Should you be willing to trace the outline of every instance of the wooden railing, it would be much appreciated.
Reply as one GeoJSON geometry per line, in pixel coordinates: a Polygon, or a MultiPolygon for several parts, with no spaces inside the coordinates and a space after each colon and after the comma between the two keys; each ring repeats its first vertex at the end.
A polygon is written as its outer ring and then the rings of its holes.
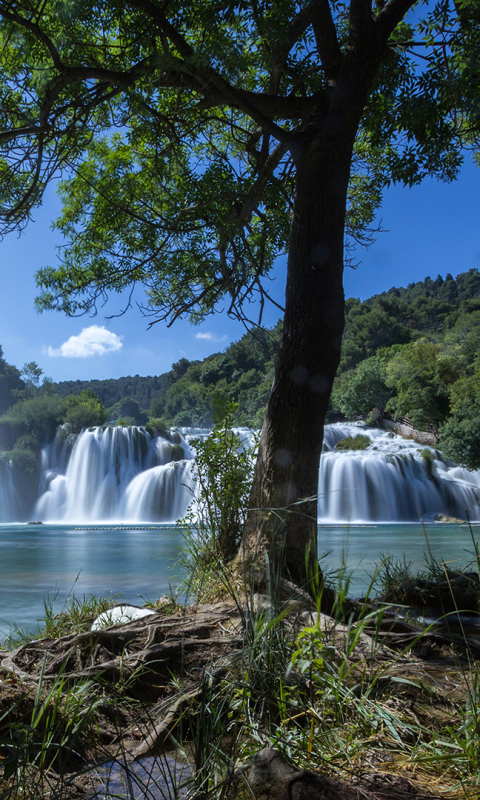
{"type": "Polygon", "coordinates": [[[427,423],[421,427],[415,426],[409,418],[396,418],[394,421],[397,423],[402,424],[413,429],[423,432],[437,434],[438,432],[435,426],[431,423],[427,423]]]}

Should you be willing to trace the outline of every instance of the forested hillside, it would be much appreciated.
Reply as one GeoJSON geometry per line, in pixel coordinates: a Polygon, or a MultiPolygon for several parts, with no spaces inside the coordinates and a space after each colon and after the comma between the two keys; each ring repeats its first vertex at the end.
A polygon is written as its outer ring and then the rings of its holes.
{"type": "Polygon", "coordinates": [[[105,406],[108,420],[120,418],[146,424],[148,418],[162,418],[162,423],[180,426],[208,426],[212,419],[212,397],[216,394],[226,394],[239,402],[237,424],[260,427],[265,406],[273,377],[274,358],[279,345],[281,327],[280,323],[270,331],[256,330],[246,334],[238,341],[232,344],[222,353],[213,354],[202,361],[190,361],[184,357],[172,365],[171,371],[155,377],[128,377],[117,379],[61,382],[56,385],[55,391],[62,396],[77,394],[85,390],[94,392],[105,406]]]}
{"type": "MultiPolygon", "coordinates": [[[[451,414],[451,402],[458,411],[458,393],[468,391],[465,381],[453,387],[461,377],[475,386],[476,362],[480,333],[480,272],[474,269],[454,277],[421,280],[404,288],[395,288],[363,301],[351,297],[346,304],[346,322],[342,358],[332,397],[330,418],[368,415],[374,407],[396,416],[407,416],[420,427],[428,423],[438,426],[451,414]]],[[[272,331],[252,331],[224,351],[201,361],[191,362],[184,358],[172,366],[171,372],[155,377],[128,377],[117,379],[57,383],[56,392],[64,396],[87,389],[96,393],[107,410],[108,419],[129,418],[144,423],[148,415],[178,425],[207,425],[211,418],[211,398],[216,393],[228,394],[239,402],[238,424],[259,426],[273,376],[273,362],[279,343],[281,327],[281,322],[272,331]]]]}
{"type": "Polygon", "coordinates": [[[341,366],[335,382],[330,405],[332,418],[340,414],[348,419],[360,413],[372,420],[372,410],[376,408],[375,417],[387,413],[394,417],[408,417],[418,427],[432,425],[440,431],[442,449],[453,459],[472,467],[480,467],[480,274],[476,268],[454,278],[449,274],[444,281],[440,276],[435,280],[430,279],[399,289],[395,288],[362,302],[353,298],[347,301],[347,315],[341,366]]]}
{"type": "Polygon", "coordinates": [[[116,379],[111,379],[83,381],[63,381],[56,384],[55,391],[62,396],[67,396],[71,394],[77,394],[86,389],[95,392],[105,407],[109,408],[128,398],[138,403],[140,409],[149,409],[151,400],[160,394],[164,394],[171,381],[169,377],[170,372],[159,376],[129,376],[116,379]]]}
{"type": "MultiPolygon", "coordinates": [[[[386,414],[393,418],[407,417],[418,427],[432,426],[440,432],[442,449],[455,460],[472,467],[480,466],[480,272],[474,269],[457,276],[425,280],[402,288],[395,288],[363,301],[351,297],[346,304],[346,324],[341,365],[334,384],[328,420],[353,419],[359,414],[372,423],[386,414]]],[[[26,365],[21,373],[0,358],[0,444],[20,463],[34,465],[30,457],[60,423],[68,423],[66,430],[76,432],[85,426],[108,422],[147,424],[157,426],[207,426],[211,423],[213,397],[219,394],[235,399],[239,404],[237,424],[260,427],[273,376],[274,359],[279,346],[281,327],[280,321],[271,331],[253,330],[224,350],[201,361],[178,360],[164,375],[62,383],[40,382],[41,371],[34,364],[26,365]]]]}
{"type": "Polygon", "coordinates": [[[424,336],[434,339],[440,337],[457,323],[458,319],[480,308],[480,273],[476,268],[459,275],[454,279],[449,273],[445,280],[439,275],[435,281],[428,277],[423,282],[413,283],[405,288],[395,288],[361,302],[353,297],[346,301],[346,325],[342,350],[342,358],[339,372],[343,372],[353,367],[363,359],[374,354],[378,348],[407,343],[424,336]]]}

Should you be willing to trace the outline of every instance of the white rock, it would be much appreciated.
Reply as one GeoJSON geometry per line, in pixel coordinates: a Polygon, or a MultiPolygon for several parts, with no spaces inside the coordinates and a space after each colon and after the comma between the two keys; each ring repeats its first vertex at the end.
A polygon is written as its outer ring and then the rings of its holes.
{"type": "Polygon", "coordinates": [[[339,626],[331,616],[318,612],[304,611],[299,618],[304,625],[309,627],[314,626],[319,626],[322,631],[329,631],[335,628],[343,628],[346,626],[339,626]]]}
{"type": "Polygon", "coordinates": [[[130,605],[119,605],[100,614],[94,621],[91,627],[92,631],[108,627],[114,625],[124,624],[156,613],[154,610],[130,605]]]}

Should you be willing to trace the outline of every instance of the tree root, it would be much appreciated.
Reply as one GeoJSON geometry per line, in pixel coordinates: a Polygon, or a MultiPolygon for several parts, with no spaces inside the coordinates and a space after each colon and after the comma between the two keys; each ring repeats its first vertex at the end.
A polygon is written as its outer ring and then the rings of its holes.
{"type": "Polygon", "coordinates": [[[188,692],[184,693],[176,699],[173,703],[169,705],[168,710],[163,707],[157,711],[161,715],[153,725],[150,732],[142,743],[129,754],[131,758],[136,759],[150,755],[161,749],[174,729],[181,719],[184,709],[190,702],[200,696],[202,692],[202,687],[198,686],[188,692]]]}
{"type": "Polygon", "coordinates": [[[237,616],[236,608],[220,602],[214,606],[206,606],[196,617],[191,614],[172,617],[160,613],[135,621],[100,630],[68,635],[55,640],[42,639],[23,644],[11,652],[3,651],[0,655],[1,668],[23,681],[54,680],[61,671],[63,680],[78,680],[102,677],[116,679],[120,674],[129,675],[144,666],[160,670],[177,657],[198,648],[204,652],[198,663],[212,660],[209,652],[238,646],[243,638],[230,631],[223,625],[220,630],[224,635],[218,635],[219,623],[227,623],[237,616]]]}

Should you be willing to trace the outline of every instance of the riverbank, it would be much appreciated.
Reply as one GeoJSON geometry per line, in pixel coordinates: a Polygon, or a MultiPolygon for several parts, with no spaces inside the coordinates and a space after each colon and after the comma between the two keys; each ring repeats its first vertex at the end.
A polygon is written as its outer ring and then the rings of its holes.
{"type": "MultiPolygon", "coordinates": [[[[2,579],[0,583],[0,643],[14,625],[34,635],[45,613],[44,600],[52,604],[54,613],[59,613],[73,592],[81,601],[85,597],[106,595],[124,602],[139,604],[175,590],[184,577],[184,571],[176,563],[180,559],[183,537],[179,528],[165,526],[145,527],[141,530],[116,530],[116,525],[105,525],[100,532],[90,527],[80,531],[71,526],[45,524],[39,527],[22,525],[0,525],[0,554],[2,561],[2,579]]],[[[342,568],[350,574],[350,592],[355,596],[363,595],[381,558],[388,554],[400,562],[404,555],[414,571],[424,569],[426,545],[424,530],[420,524],[371,524],[365,525],[320,525],[318,531],[318,553],[329,553],[322,561],[322,570],[334,573],[342,568]]],[[[425,526],[431,550],[435,558],[447,560],[451,568],[471,568],[466,565],[475,559],[470,531],[466,525],[432,523],[425,526]]]]}
{"type": "MultiPolygon", "coordinates": [[[[194,796],[224,798],[244,795],[245,780],[257,796],[280,800],[288,777],[291,800],[298,800],[303,790],[316,799],[327,795],[332,800],[416,797],[476,797],[480,750],[478,739],[478,647],[473,643],[454,642],[432,630],[423,631],[370,605],[347,607],[340,591],[330,615],[322,614],[300,594],[272,604],[268,597],[258,596],[203,605],[178,606],[171,600],[145,618],[103,630],[89,631],[98,606],[76,622],[64,617],[43,639],[25,642],[0,656],[0,752],[3,776],[0,791],[1,798],[72,798],[92,796],[106,776],[97,765],[143,763],[163,753],[187,764],[194,796]],[[258,752],[266,749],[280,751],[293,766],[287,767],[272,754],[259,758],[265,778],[265,759],[274,771],[266,789],[258,776],[258,752]]],[[[146,771],[144,778],[151,798],[160,797],[146,771]]]]}

